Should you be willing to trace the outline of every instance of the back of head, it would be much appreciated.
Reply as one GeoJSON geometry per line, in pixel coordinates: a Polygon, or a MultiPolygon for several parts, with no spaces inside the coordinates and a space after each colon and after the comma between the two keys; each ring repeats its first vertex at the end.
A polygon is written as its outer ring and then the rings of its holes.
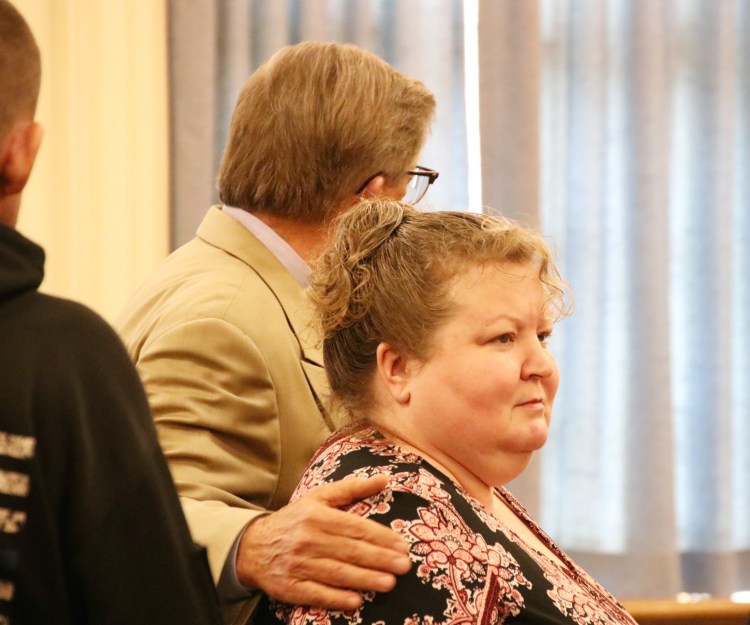
{"type": "Polygon", "coordinates": [[[33,119],[40,87],[41,66],[39,49],[27,23],[14,6],[6,0],[0,0],[0,142],[5,138],[11,126],[19,119],[33,119]]]}
{"type": "Polygon", "coordinates": [[[386,342],[405,354],[423,360],[429,359],[436,330],[455,312],[456,304],[449,296],[453,283],[471,267],[504,265],[510,263],[533,263],[548,295],[548,312],[553,319],[569,312],[565,296],[565,285],[558,275],[548,246],[537,232],[524,228],[505,218],[461,212],[422,212],[405,203],[391,200],[371,200],[360,203],[337,220],[334,235],[314,271],[311,293],[322,330],[324,361],[332,392],[334,412],[342,412],[346,421],[359,420],[371,404],[370,384],[376,367],[376,351],[379,343],[386,342]]]}
{"type": "Polygon", "coordinates": [[[281,49],[250,77],[238,98],[218,179],[219,194],[223,203],[252,211],[263,211],[309,223],[323,223],[370,176],[379,172],[389,179],[398,179],[411,167],[423,145],[434,113],[435,102],[432,94],[421,82],[403,75],[373,54],[350,44],[306,42],[281,49]]]}

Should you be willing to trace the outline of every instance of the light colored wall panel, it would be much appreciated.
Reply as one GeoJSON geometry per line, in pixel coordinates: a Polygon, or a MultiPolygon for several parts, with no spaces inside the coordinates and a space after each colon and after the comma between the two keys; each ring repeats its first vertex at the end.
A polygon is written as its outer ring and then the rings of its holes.
{"type": "Polygon", "coordinates": [[[47,275],[42,290],[74,299],[89,305],[111,321],[116,317],[128,297],[167,253],[169,220],[169,161],[166,1],[162,0],[14,0],[31,25],[41,49],[43,66],[42,89],[37,117],[46,131],[37,165],[23,199],[19,229],[47,250],[47,275]]]}

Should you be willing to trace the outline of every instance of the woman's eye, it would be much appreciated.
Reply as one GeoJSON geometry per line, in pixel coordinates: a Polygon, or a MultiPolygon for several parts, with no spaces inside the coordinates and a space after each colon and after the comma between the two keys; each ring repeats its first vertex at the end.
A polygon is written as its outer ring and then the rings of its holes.
{"type": "Polygon", "coordinates": [[[547,345],[548,342],[551,335],[551,332],[542,332],[537,335],[538,339],[542,345],[547,345]]]}
{"type": "Polygon", "coordinates": [[[505,344],[511,343],[513,340],[513,335],[510,333],[506,333],[498,336],[497,336],[495,340],[500,343],[505,344]]]}

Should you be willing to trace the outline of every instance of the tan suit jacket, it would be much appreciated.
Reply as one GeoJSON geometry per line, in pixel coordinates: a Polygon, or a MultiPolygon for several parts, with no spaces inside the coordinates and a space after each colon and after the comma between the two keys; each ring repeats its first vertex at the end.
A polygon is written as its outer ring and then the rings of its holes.
{"type": "Polygon", "coordinates": [[[153,276],[134,295],[116,324],[141,376],[151,404],[159,438],[169,464],[195,541],[206,546],[216,584],[235,540],[247,523],[259,515],[285,505],[312,455],[333,428],[321,409],[327,389],[320,348],[310,324],[312,313],[301,288],[280,261],[241,224],[213,206],[200,226],[196,238],[171,254],[153,276]]]}

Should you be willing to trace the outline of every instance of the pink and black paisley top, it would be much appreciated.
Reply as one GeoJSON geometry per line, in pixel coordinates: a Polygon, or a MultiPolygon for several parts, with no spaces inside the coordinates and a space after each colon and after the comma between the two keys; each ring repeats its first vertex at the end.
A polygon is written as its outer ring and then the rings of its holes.
{"type": "Polygon", "coordinates": [[[497,492],[541,540],[565,563],[565,567],[530,546],[485,509],[456,483],[422,458],[387,441],[374,429],[369,428],[354,434],[333,436],[315,455],[296,490],[295,499],[318,484],[353,476],[368,476],[384,472],[390,475],[389,487],[379,494],[348,507],[349,512],[378,521],[402,534],[411,546],[412,569],[399,578],[394,589],[386,593],[365,593],[363,606],[356,611],[343,612],[288,605],[264,598],[255,617],[255,624],[376,625],[455,625],[515,623],[595,625],[634,625],[635,621],[614,598],[565,555],[531,519],[518,502],[503,488],[497,492]]]}

